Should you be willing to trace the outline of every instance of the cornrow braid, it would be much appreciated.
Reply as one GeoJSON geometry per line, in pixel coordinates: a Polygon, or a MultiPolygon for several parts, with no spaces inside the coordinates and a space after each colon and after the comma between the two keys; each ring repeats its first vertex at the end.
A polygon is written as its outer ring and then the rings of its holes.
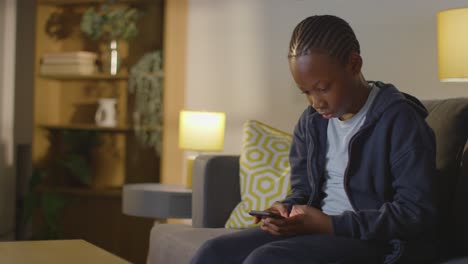
{"type": "Polygon", "coordinates": [[[344,20],[338,17],[330,15],[315,15],[307,18],[301,21],[295,28],[290,41],[289,58],[302,56],[310,53],[310,51],[314,49],[327,52],[331,56],[337,59],[344,65],[347,61],[351,52],[356,52],[360,55],[360,46],[354,32],[348,23],[344,20]]]}

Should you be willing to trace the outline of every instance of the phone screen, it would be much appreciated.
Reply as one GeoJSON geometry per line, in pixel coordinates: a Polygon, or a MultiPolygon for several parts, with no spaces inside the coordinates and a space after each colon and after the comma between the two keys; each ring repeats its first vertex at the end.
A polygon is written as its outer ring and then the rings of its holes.
{"type": "Polygon", "coordinates": [[[249,212],[250,215],[260,217],[268,217],[280,219],[285,218],[279,214],[271,212],[261,211],[256,211],[254,210],[249,212]]]}

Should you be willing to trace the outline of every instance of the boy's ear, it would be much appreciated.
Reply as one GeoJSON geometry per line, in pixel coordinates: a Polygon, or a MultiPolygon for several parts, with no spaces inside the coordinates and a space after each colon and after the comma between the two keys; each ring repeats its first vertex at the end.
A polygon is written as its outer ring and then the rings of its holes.
{"type": "Polygon", "coordinates": [[[357,52],[352,52],[350,55],[349,59],[348,64],[349,69],[353,75],[362,73],[361,72],[362,66],[363,63],[362,58],[357,52]]]}

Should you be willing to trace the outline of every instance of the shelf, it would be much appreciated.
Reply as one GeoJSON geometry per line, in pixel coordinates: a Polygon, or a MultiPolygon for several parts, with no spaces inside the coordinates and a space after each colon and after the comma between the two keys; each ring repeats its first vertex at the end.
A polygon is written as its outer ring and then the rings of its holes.
{"type": "Polygon", "coordinates": [[[124,80],[128,79],[128,74],[124,73],[116,75],[102,74],[82,75],[62,75],[64,74],[47,75],[41,74],[40,77],[48,79],[59,80],[124,80]]]}
{"type": "Polygon", "coordinates": [[[122,188],[89,188],[81,187],[83,188],[77,187],[65,187],[39,186],[38,189],[39,192],[51,192],[76,196],[97,197],[115,197],[119,198],[122,197],[122,188]]]}
{"type": "MultiPolygon", "coordinates": [[[[34,71],[28,78],[33,78],[33,95],[32,116],[33,134],[31,154],[33,170],[48,171],[48,175],[36,189],[39,196],[50,195],[68,198],[74,202],[66,204],[57,227],[61,230],[65,239],[78,238],[86,239],[98,246],[133,263],[144,263],[148,245],[145,239],[154,221],[122,214],[123,185],[127,182],[142,182],[159,181],[160,155],[152,148],[139,143],[133,127],[134,95],[128,92],[128,82],[133,76],[129,70],[141,59],[141,55],[163,48],[164,32],[165,0],[112,0],[116,8],[134,7],[145,12],[138,23],[139,35],[130,43],[123,43],[119,47],[120,54],[126,59],[116,77],[103,70],[83,71],[66,71],[61,68],[55,71],[45,71],[41,66],[44,54],[79,51],[87,51],[99,53],[104,41],[93,41],[80,31],[81,16],[91,7],[98,9],[112,1],[106,0],[32,0],[35,17],[32,20],[37,30],[32,42],[34,71]],[[101,98],[117,98],[116,112],[117,127],[98,127],[94,119],[101,98]],[[81,165],[81,161],[75,164],[78,159],[73,159],[73,155],[85,156],[91,181],[90,186],[83,185],[74,176],[76,167],[81,165]],[[60,164],[64,161],[73,163],[60,164]]],[[[31,234],[38,235],[43,233],[42,227],[45,222],[41,217],[47,208],[41,207],[32,218],[31,234]]]]}
{"type": "MultiPolygon", "coordinates": [[[[49,5],[67,6],[78,5],[99,4],[109,4],[110,0],[38,0],[38,4],[49,5]]],[[[160,0],[152,0],[154,1],[148,0],[119,0],[114,2],[116,2],[116,4],[148,4],[161,3],[164,1],[160,0]]]]}
{"type": "Polygon", "coordinates": [[[132,129],[126,126],[108,127],[100,127],[95,125],[89,124],[40,124],[39,126],[46,129],[55,130],[79,130],[98,131],[107,132],[120,133],[124,133],[132,131],[132,129]]]}
{"type": "Polygon", "coordinates": [[[154,131],[160,131],[162,127],[151,127],[136,129],[127,126],[107,127],[101,127],[91,124],[39,124],[39,127],[52,130],[80,130],[97,131],[108,132],[121,133],[125,133],[135,131],[145,131],[149,132],[154,131]]]}

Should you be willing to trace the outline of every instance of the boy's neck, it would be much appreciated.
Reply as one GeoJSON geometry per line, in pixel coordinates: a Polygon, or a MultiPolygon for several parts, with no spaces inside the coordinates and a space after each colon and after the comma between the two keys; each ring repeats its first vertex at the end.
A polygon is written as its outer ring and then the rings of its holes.
{"type": "Polygon", "coordinates": [[[338,118],[342,121],[345,121],[350,119],[356,114],[357,114],[364,105],[365,104],[370,93],[370,87],[368,83],[364,78],[362,73],[358,82],[357,94],[356,95],[354,104],[351,106],[351,110],[348,114],[347,112],[338,118]]]}

